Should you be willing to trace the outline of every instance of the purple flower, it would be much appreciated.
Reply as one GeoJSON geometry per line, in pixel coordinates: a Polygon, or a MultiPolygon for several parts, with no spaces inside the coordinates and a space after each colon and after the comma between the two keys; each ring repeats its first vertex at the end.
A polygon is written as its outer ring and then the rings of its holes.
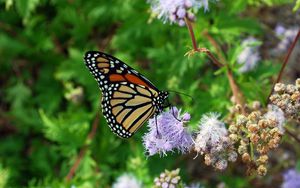
{"type": "Polygon", "coordinates": [[[168,22],[172,23],[176,23],[181,26],[185,25],[184,19],[185,17],[193,21],[195,17],[194,13],[198,11],[199,9],[203,7],[205,11],[207,11],[209,7],[208,2],[210,0],[147,0],[147,2],[151,4],[152,11],[157,18],[162,19],[164,23],[168,22]]]}
{"type": "Polygon", "coordinates": [[[149,156],[151,156],[157,153],[161,154],[166,155],[166,152],[171,151],[177,149],[183,153],[188,152],[193,144],[192,136],[191,135],[184,126],[190,119],[190,116],[187,112],[180,116],[180,111],[176,107],[172,107],[168,112],[164,112],[155,118],[155,117],[149,120],[149,132],[144,135],[143,140],[144,145],[149,156]]]}
{"type": "Polygon", "coordinates": [[[276,36],[281,36],[285,33],[286,29],[285,27],[280,24],[278,24],[275,29],[275,32],[276,36]]]}
{"type": "Polygon", "coordinates": [[[283,185],[282,183],[281,188],[300,188],[300,173],[298,172],[294,169],[290,169],[286,171],[283,175],[283,185]]]}
{"type": "Polygon", "coordinates": [[[243,65],[239,68],[239,72],[243,73],[251,70],[254,69],[260,59],[259,51],[258,47],[260,47],[254,44],[259,42],[255,39],[256,38],[250,37],[246,39],[242,42],[243,51],[239,54],[239,55],[237,59],[238,64],[239,64],[243,65]]]}

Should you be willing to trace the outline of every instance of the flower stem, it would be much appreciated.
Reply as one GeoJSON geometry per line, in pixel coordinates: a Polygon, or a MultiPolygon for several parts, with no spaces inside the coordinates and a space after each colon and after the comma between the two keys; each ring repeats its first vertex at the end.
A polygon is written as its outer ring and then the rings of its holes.
{"type": "Polygon", "coordinates": [[[293,41],[292,45],[290,47],[282,65],[279,73],[276,80],[273,85],[271,91],[268,96],[267,103],[271,102],[270,101],[270,96],[272,95],[274,88],[274,87],[276,84],[277,83],[281,80],[284,70],[289,60],[290,56],[291,55],[293,50],[296,45],[296,44],[300,37],[300,28],[294,40],[293,41]]]}
{"type": "Polygon", "coordinates": [[[188,19],[188,18],[185,17],[185,22],[188,28],[192,42],[194,50],[197,51],[198,51],[197,43],[195,37],[192,24],[191,23],[188,19]]]}
{"type": "Polygon", "coordinates": [[[217,43],[208,33],[209,32],[204,32],[204,34],[208,39],[212,45],[216,48],[218,58],[222,60],[223,63],[220,62],[208,49],[204,48],[198,48],[193,29],[193,27],[190,21],[186,18],[185,17],[185,21],[192,41],[193,46],[193,50],[196,52],[203,52],[207,54],[208,56],[212,61],[215,64],[220,68],[224,67],[225,66],[227,71],[226,74],[228,78],[231,89],[234,96],[236,100],[237,104],[239,104],[241,105],[242,113],[245,114],[244,103],[244,99],[243,95],[238,86],[235,80],[232,72],[226,61],[225,57],[222,55],[221,50],[221,49],[217,43]]]}
{"type": "Polygon", "coordinates": [[[252,161],[254,161],[254,147],[252,142],[250,142],[250,156],[252,161]]]}
{"type": "Polygon", "coordinates": [[[209,50],[205,48],[198,48],[193,29],[192,23],[186,18],[185,17],[185,22],[189,31],[190,36],[192,41],[193,46],[193,50],[196,52],[203,52],[207,54],[209,56],[213,63],[215,63],[219,68],[220,66],[220,68],[224,66],[223,64],[219,62],[209,50]]]}
{"type": "MultiPolygon", "coordinates": [[[[79,153],[73,165],[68,173],[67,177],[66,175],[66,180],[69,182],[73,177],[74,176],[77,169],[86,152],[88,148],[88,144],[83,144],[85,145],[81,148],[79,153]]],[[[86,141],[88,142],[85,143],[89,143],[88,141],[93,140],[94,137],[96,133],[98,126],[100,118],[99,115],[101,113],[97,112],[96,116],[93,122],[92,128],[87,137],[86,141]]]]}

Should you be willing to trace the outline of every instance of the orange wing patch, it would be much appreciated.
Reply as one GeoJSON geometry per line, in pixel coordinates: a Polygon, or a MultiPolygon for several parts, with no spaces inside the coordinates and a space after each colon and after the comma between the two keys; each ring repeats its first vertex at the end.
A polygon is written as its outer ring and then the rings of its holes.
{"type": "Polygon", "coordinates": [[[133,84],[140,85],[150,88],[152,88],[152,87],[148,85],[145,81],[142,80],[138,77],[134,75],[130,74],[125,74],[124,76],[120,74],[112,74],[109,76],[109,80],[112,82],[119,82],[128,81],[128,82],[133,84]]]}
{"type": "Polygon", "coordinates": [[[112,82],[119,82],[126,81],[126,79],[124,78],[125,77],[119,74],[113,74],[109,76],[109,80],[112,82]]]}
{"type": "Polygon", "coordinates": [[[145,87],[151,88],[149,85],[138,77],[134,75],[130,74],[126,74],[125,77],[128,81],[134,84],[146,86],[145,87]]]}

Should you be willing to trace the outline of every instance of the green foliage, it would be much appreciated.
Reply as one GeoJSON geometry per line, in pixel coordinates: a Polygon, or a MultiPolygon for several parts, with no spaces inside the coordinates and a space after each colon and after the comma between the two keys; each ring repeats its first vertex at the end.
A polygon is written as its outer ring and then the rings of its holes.
{"type": "MultiPolygon", "coordinates": [[[[141,137],[146,128],[142,129],[135,137],[129,140],[121,140],[111,133],[102,115],[94,140],[88,140],[87,137],[97,113],[100,113],[100,93],[96,83],[84,65],[83,58],[85,51],[100,49],[117,56],[141,72],[161,89],[179,91],[189,94],[194,98],[194,102],[187,98],[171,94],[171,101],[192,114],[192,126],[195,128],[202,114],[212,111],[220,111],[224,117],[230,104],[231,91],[223,69],[218,71],[204,54],[197,54],[189,58],[183,55],[192,47],[187,29],[174,25],[163,24],[160,20],[155,19],[149,24],[149,5],[144,1],[117,0],[113,1],[95,0],[91,1],[75,0],[0,0],[0,72],[1,102],[0,119],[4,126],[0,125],[1,136],[0,147],[0,187],[109,187],[119,175],[129,171],[140,179],[147,188],[151,185],[154,177],[165,170],[180,166],[185,172],[186,163],[176,154],[171,154],[164,158],[157,156],[146,158],[142,144],[141,137]],[[76,160],[81,147],[86,147],[86,151],[72,180],[68,182],[65,178],[76,160]],[[66,93],[71,93],[78,88],[83,88],[78,100],[71,97],[66,97],[66,93]]],[[[202,34],[205,30],[223,46],[227,47],[226,61],[232,66],[237,81],[249,101],[256,100],[265,101],[267,96],[266,89],[270,89],[270,78],[280,69],[271,61],[261,61],[255,71],[244,74],[238,72],[237,55],[243,50],[239,45],[245,36],[254,35],[262,39],[264,31],[257,19],[253,17],[240,16],[251,6],[277,5],[291,2],[282,0],[264,0],[260,1],[250,0],[223,0],[211,5],[209,12],[199,11],[195,25],[196,39],[201,47],[205,47],[215,53],[216,49],[202,34]]],[[[224,181],[230,187],[244,187],[249,185],[248,179],[238,177],[230,178],[235,173],[231,172],[217,180],[224,181]]],[[[298,0],[294,9],[299,9],[300,4],[298,0]]],[[[194,181],[201,181],[195,177],[194,181]]],[[[188,174],[183,176],[189,178],[188,174]]]]}
{"type": "Polygon", "coordinates": [[[295,6],[293,10],[296,11],[300,8],[300,0],[297,0],[295,4],[295,6]]]}

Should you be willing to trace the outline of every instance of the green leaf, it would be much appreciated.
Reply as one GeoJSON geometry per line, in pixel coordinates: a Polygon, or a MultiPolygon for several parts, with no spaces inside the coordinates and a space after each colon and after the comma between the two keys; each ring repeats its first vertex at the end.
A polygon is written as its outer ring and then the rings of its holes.
{"type": "Polygon", "coordinates": [[[293,9],[294,13],[295,12],[300,8],[300,0],[297,0],[293,9]]]}

